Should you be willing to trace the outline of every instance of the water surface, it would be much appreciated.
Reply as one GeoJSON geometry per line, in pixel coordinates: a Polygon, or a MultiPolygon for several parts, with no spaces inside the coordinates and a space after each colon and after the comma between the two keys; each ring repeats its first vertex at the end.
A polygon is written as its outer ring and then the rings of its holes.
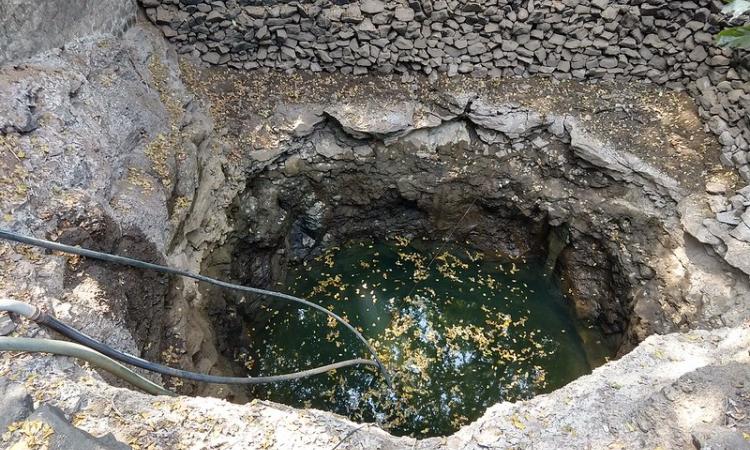
{"type": "MultiPolygon", "coordinates": [[[[467,248],[398,238],[387,242],[351,242],[345,246],[332,248],[315,260],[291,269],[283,289],[329,308],[355,325],[372,344],[394,376],[395,391],[390,391],[374,368],[350,368],[302,380],[258,387],[255,396],[299,407],[311,407],[332,411],[359,421],[376,421],[395,434],[423,437],[448,434],[481,415],[493,403],[523,399],[558,388],[601,364],[611,353],[596,330],[584,326],[575,319],[555,278],[544,273],[542,261],[501,262],[467,248]]],[[[255,343],[245,363],[254,375],[267,375],[296,371],[345,359],[370,356],[353,335],[320,312],[290,307],[277,311],[269,322],[251,331],[255,343]]]]}

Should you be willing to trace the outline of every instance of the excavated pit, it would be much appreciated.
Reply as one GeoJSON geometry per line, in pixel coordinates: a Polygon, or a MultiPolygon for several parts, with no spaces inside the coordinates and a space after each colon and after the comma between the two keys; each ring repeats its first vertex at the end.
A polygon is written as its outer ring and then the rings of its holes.
{"type": "MultiPolygon", "coordinates": [[[[503,262],[546,261],[562,279],[579,318],[601,330],[614,348],[622,346],[629,319],[628,284],[616,253],[609,253],[597,237],[570,231],[566,224],[552,223],[547,213],[524,193],[531,191],[535,181],[507,169],[513,162],[483,155],[472,148],[472,137],[465,123],[459,121],[445,125],[441,132],[450,139],[426,155],[415,153],[411,142],[372,149],[365,142],[348,139],[340,132],[340,139],[361,151],[357,157],[331,162],[326,158],[293,157],[284,162],[283,168],[265,171],[252,179],[245,192],[236,199],[232,211],[238,229],[247,231],[233,236],[230,262],[233,277],[251,285],[285,289],[288,268],[310,263],[328,249],[356,240],[433,239],[457,243],[503,262]],[[579,261],[593,262],[584,267],[579,261]]],[[[227,343],[223,353],[253,369],[248,373],[260,375],[255,367],[258,349],[272,344],[261,340],[259,330],[275,325],[274,314],[284,310],[266,299],[235,296],[214,306],[224,319],[214,326],[223,332],[217,340],[227,343]]],[[[392,431],[420,436],[453,433],[462,422],[453,416],[454,423],[429,426],[430,415],[422,413],[422,420],[401,419],[392,431]]],[[[370,422],[378,416],[371,411],[362,412],[363,407],[341,408],[339,400],[315,405],[370,422]]],[[[284,400],[301,407],[305,396],[273,397],[285,387],[271,386],[250,391],[249,396],[284,400]]],[[[275,366],[290,371],[333,362],[325,355],[275,366]]],[[[313,139],[315,147],[338,146],[334,133],[323,132],[313,139]]],[[[521,393],[497,395],[484,408],[498,401],[525,398],[533,389],[521,393]]],[[[350,344],[338,359],[368,355],[350,344]]],[[[552,157],[564,155],[565,145],[560,142],[547,144],[552,157]]],[[[371,377],[352,384],[362,391],[373,382],[371,377]]],[[[397,395],[404,396],[405,379],[397,378],[397,395]]],[[[378,412],[387,398],[382,392],[374,401],[378,412]]],[[[477,418],[483,408],[461,417],[465,420],[477,418]]],[[[325,386],[311,385],[308,390],[326,391],[325,386]]],[[[394,309],[388,313],[394,318],[401,314],[394,309]]],[[[564,366],[575,362],[562,360],[557,363],[564,366]]],[[[356,302],[354,297],[342,301],[356,302]]],[[[496,385],[508,382],[498,379],[496,385]]]]}
{"type": "MultiPolygon", "coordinates": [[[[537,200],[528,194],[541,179],[514,171],[512,167],[529,167],[510,157],[502,159],[481,154],[471,143],[475,138],[463,121],[446,124],[440,133],[449,139],[425,154],[409,141],[371,148],[366,141],[349,139],[342,133],[322,132],[311,140],[316,148],[339,148],[339,141],[360,151],[340,160],[310,154],[308,161],[303,155],[287,159],[279,169],[265,171],[254,177],[244,193],[235,201],[232,213],[239,230],[231,239],[231,269],[233,277],[253,286],[282,287],[290,264],[308,263],[327,249],[355,240],[424,239],[446,240],[503,261],[546,260],[562,279],[580,319],[602,330],[613,347],[622,347],[629,324],[629,287],[618,253],[610,250],[595,236],[570,229],[568,225],[553,221],[537,200]]],[[[217,336],[219,341],[229,343],[222,350],[234,360],[240,358],[252,365],[245,358],[253,349],[271,343],[261,342],[257,333],[278,309],[265,299],[236,296],[226,303],[215,304],[217,311],[230,311],[216,327],[226,334],[217,336]]],[[[544,147],[549,158],[563,158],[567,152],[565,144],[545,135],[551,142],[544,147]]],[[[419,435],[426,424],[422,420],[400,432],[419,435]]],[[[300,361],[297,371],[305,364],[318,365],[333,362],[323,358],[300,361]]],[[[274,386],[252,391],[251,396],[268,397],[274,386]]],[[[443,434],[457,430],[457,422],[443,430],[443,434]]],[[[368,356],[360,352],[345,353],[345,357],[368,356]]],[[[427,435],[436,433],[439,428],[429,428],[427,435]]],[[[484,410],[477,410],[470,419],[476,418],[484,410]]],[[[349,414],[353,418],[363,419],[363,415],[349,414]]],[[[509,400],[525,397],[508,395],[509,400]]],[[[487,406],[504,398],[497,397],[487,406]]],[[[343,413],[332,404],[329,408],[343,413]]],[[[597,177],[584,172],[584,177],[597,177]]],[[[539,155],[525,155],[524,159],[539,155]]]]}
{"type": "MultiPolygon", "coordinates": [[[[485,86],[481,94],[462,91],[403,102],[382,98],[364,102],[336,93],[330,103],[273,102],[262,116],[240,113],[248,105],[234,104],[223,113],[231,133],[242,144],[246,129],[262,130],[252,136],[257,151],[244,187],[228,208],[233,230],[203,263],[204,271],[255,286],[283,289],[289,268],[309,263],[329,249],[354,241],[415,240],[451,241],[501,261],[543,261],[561,282],[566,301],[580,322],[597,329],[617,355],[625,354],[649,334],[680,328],[683,293],[675,289],[663,256],[683,244],[669,230],[677,220],[676,202],[707,173],[697,152],[686,154],[686,165],[663,158],[648,139],[662,139],[659,121],[628,123],[622,119],[649,111],[656,93],[647,89],[620,93],[625,98],[637,94],[635,103],[603,120],[566,112],[541,92],[511,99],[514,85],[502,92],[485,86]],[[601,131],[608,120],[620,124],[615,133],[601,131]],[[264,119],[275,125],[265,134],[264,119]],[[624,143],[613,139],[631,133],[624,143]]],[[[251,356],[260,343],[257,334],[279,310],[279,305],[266,299],[205,289],[217,345],[231,373],[260,375],[251,356]]],[[[224,107],[238,84],[237,79],[222,73],[215,102],[224,107]]],[[[274,398],[267,391],[231,389],[229,399],[274,398]]],[[[464,421],[440,431],[394,430],[399,433],[419,436],[451,433],[464,421]]],[[[588,89],[572,84],[561,87],[582,98],[590,99],[588,89]]],[[[616,103],[616,89],[606,91],[616,103]]],[[[667,137],[679,139],[679,133],[671,130],[667,137]]],[[[333,361],[305,361],[314,365],[333,361]]]]}
{"type": "MultiPolygon", "coordinates": [[[[158,31],[136,26],[120,42],[110,38],[75,44],[31,64],[4,68],[0,91],[13,101],[0,114],[4,130],[1,153],[3,228],[65,243],[165,264],[235,282],[278,288],[286,273],[353,239],[422,242],[421,237],[448,241],[467,250],[493,252],[493,257],[549,261],[579,319],[601,330],[623,356],[550,393],[525,401],[497,403],[448,438],[414,440],[353,423],[326,411],[280,405],[251,390],[187,383],[174,378],[143,374],[184,396],[169,400],[119,388],[123,382],[68,359],[28,353],[4,355],[0,381],[19,380],[34,398],[34,405],[57,405],[81,430],[145,447],[193,447],[215,442],[262,446],[275,438],[277,447],[460,448],[467,446],[610,445],[615,438],[634,448],[695,443],[694,416],[683,413],[697,406],[726,427],[724,404],[747,405],[737,387],[745,380],[747,304],[750,292],[741,224],[734,226],[748,189],[735,190],[736,175],[718,166],[718,142],[705,129],[688,95],[636,84],[559,82],[535,78],[522,80],[420,79],[402,83],[392,76],[351,78],[340,74],[291,75],[199,69],[178,58],[162,41],[158,31]],[[236,404],[192,395],[208,395],[233,400],[236,404]],[[136,411],[138,420],[129,420],[126,411],[136,411]],[[157,432],[144,435],[144,423],[157,432]]],[[[185,280],[8,243],[0,245],[2,295],[38,306],[115,348],[175,367],[211,374],[252,375],[241,356],[253,341],[252,327],[270,323],[267,299],[243,297],[185,280]]],[[[20,336],[60,338],[55,334],[13,317],[2,324],[20,336]]],[[[410,433],[383,424],[391,433],[424,436],[449,432],[410,433]]]]}
{"type": "MultiPolygon", "coordinates": [[[[61,241],[129,254],[128,241],[153,241],[158,245],[141,251],[153,260],[195,269],[206,275],[258,287],[286,290],[288,272],[350,242],[433,241],[480,253],[490,260],[521,265],[533,260],[559,283],[560,300],[580,329],[592,328],[614,358],[626,353],[651,334],[722,324],[732,311],[722,299],[735,295],[718,287],[729,285],[742,292],[747,286],[725,266],[699,251],[699,244],[681,231],[679,204],[713,177],[725,175],[713,162],[718,147],[699,127],[688,97],[640,85],[562,83],[539,80],[502,81],[446,80],[431,85],[396,86],[386,78],[373,78],[353,84],[337,76],[295,77],[216,70],[197,71],[184,64],[181,70],[189,89],[210,106],[212,119],[223,127],[212,136],[193,102],[196,121],[179,134],[164,139],[146,155],[167,177],[172,161],[158,159],[174,139],[186,140],[174,162],[180,196],[165,196],[172,238],[160,234],[160,216],[133,231],[108,224],[105,211],[100,222],[74,217],[68,229],[86,229],[81,236],[61,233],[61,241]],[[721,293],[713,305],[700,303],[697,294],[709,289],[721,293]],[[196,174],[179,172],[196,150],[196,174]]],[[[118,279],[116,317],[123,317],[143,356],[202,372],[240,376],[278,374],[256,364],[258,348],[263,342],[256,330],[270,325],[283,304],[180,280],[150,279],[85,262],[70,273],[65,288],[88,302],[87,275],[106,285],[118,279]],[[148,318],[138,302],[151,304],[148,318]],[[155,295],[131,295],[141,289],[155,295]]],[[[346,415],[357,421],[373,421],[394,434],[424,437],[449,434],[483,414],[495,402],[523,399],[549,391],[543,387],[514,395],[487,396],[469,415],[436,417],[442,424],[426,430],[424,417],[413,426],[398,424],[377,414],[354,414],[330,404],[309,405],[346,415]]],[[[241,404],[253,399],[282,400],[293,406],[309,406],[300,398],[280,399],[261,389],[197,384],[166,378],[165,385],[181,394],[217,396],[241,404]]],[[[157,182],[130,171],[123,198],[129,202],[132,186],[151,194],[157,182]]],[[[282,370],[294,371],[332,362],[305,360],[282,370]]],[[[344,358],[368,356],[358,346],[344,358]]],[[[574,376],[589,372],[602,358],[574,376]]],[[[553,389],[576,377],[548,386],[553,389]]]]}

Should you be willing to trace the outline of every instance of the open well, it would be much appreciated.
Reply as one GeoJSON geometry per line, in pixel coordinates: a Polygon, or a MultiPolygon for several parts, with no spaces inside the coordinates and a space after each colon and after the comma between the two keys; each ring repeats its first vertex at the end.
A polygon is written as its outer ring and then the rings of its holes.
{"type": "MultiPolygon", "coordinates": [[[[347,438],[355,447],[369,439],[428,448],[474,436],[484,443],[547,425],[543,417],[555,417],[560,436],[572,439],[567,429],[593,426],[587,417],[608,416],[619,431],[628,429],[631,403],[673,402],[660,396],[661,384],[681,376],[683,352],[706,352],[699,329],[738,325],[747,318],[748,279],[736,269],[738,249],[709,217],[736,179],[715,163],[719,145],[705,132],[688,96],[651,87],[614,83],[588,84],[535,79],[506,81],[459,79],[401,84],[389,76],[352,79],[338,75],[287,76],[180,67],[192,93],[183,90],[175,60],[143,52],[140,63],[149,85],[144,84],[128,58],[117,58],[118,84],[93,74],[81,89],[62,72],[16,74],[43,86],[31,112],[44,111],[45,122],[32,135],[12,134],[7,141],[25,153],[3,155],[17,189],[0,199],[14,206],[11,229],[69,244],[178,267],[224,280],[305,295],[347,316],[368,338],[394,374],[394,394],[381,389],[381,379],[368,368],[347,369],[302,383],[251,388],[153,378],[183,396],[170,403],[98,383],[59,383],[65,389],[92,389],[128,402],[145,402],[132,410],[202,408],[198,417],[227,412],[226,420],[242,420],[243,443],[273,429],[280,445],[316,439],[297,423],[326,428],[325,446],[347,438]],[[55,146],[70,127],[104,146],[55,146]],[[109,128],[89,127],[98,111],[107,111],[109,128]],[[608,357],[615,360],[582,377],[608,357]],[[676,330],[690,333],[650,338],[676,330]],[[81,121],[65,121],[69,110],[81,121]],[[654,396],[641,398],[646,385],[654,396]]],[[[3,258],[14,258],[5,276],[14,296],[51,309],[58,318],[117,348],[163,364],[212,375],[275,375],[367,353],[347,333],[310,311],[300,311],[267,298],[245,296],[184,279],[6,244],[3,258]]],[[[43,371],[52,359],[14,354],[11,373],[43,371]]],[[[102,68],[114,56],[105,44],[92,46],[102,68]]],[[[184,425],[201,440],[212,425],[186,421],[184,425]]],[[[186,429],[161,422],[175,440],[185,437],[186,429]]],[[[714,385],[733,390],[738,383],[722,374],[714,385]]],[[[693,404],[696,391],[682,390],[686,404],[693,404]]],[[[139,436],[141,424],[117,424],[124,426],[139,436]]],[[[669,426],[683,419],[663,416],[669,426]]],[[[95,418],[85,426],[106,427],[95,418]]],[[[57,393],[57,382],[42,389],[57,393]]]]}
{"type": "MultiPolygon", "coordinates": [[[[308,84],[304,78],[286,80],[280,95],[252,92],[263,81],[217,70],[191,82],[214,102],[214,114],[227,118],[228,134],[239,143],[262,147],[229,211],[234,230],[204,263],[205,270],[253,285],[271,287],[311,298],[346,317],[371,340],[397,376],[395,392],[386,392],[374,372],[351,370],[285,386],[269,386],[247,391],[232,390],[231,399],[264,398],[332,410],[357,420],[376,421],[393,432],[418,436],[445,435],[482,414],[486,407],[499,401],[523,399],[559,387],[616,355],[625,353],[656,328],[676,326],[660,302],[680,304],[680,292],[668,288],[673,281],[663,275],[665,261],[652,262],[678,244],[667,230],[676,219],[676,200],[711,171],[699,155],[717,150],[700,140],[679,163],[660,154],[661,141],[680,138],[679,116],[666,128],[666,116],[689,104],[676,93],[664,96],[654,89],[607,85],[593,88],[571,83],[520,82],[475,85],[476,92],[454,85],[412,94],[407,101],[394,100],[388,88],[376,79],[369,82],[375,99],[364,103],[333,78],[316,80],[317,91],[303,101],[292,93],[308,84]],[[587,113],[587,102],[604,97],[619,106],[587,113]],[[659,112],[648,124],[630,120],[634,115],[659,112]],[[638,299],[644,290],[662,291],[662,298],[638,299]],[[456,368],[473,358],[478,365],[463,371],[456,368]],[[618,102],[626,97],[632,102],[624,107],[618,102]]],[[[322,316],[252,297],[206,291],[219,349],[236,373],[259,375],[363,355],[362,350],[322,316]]]]}

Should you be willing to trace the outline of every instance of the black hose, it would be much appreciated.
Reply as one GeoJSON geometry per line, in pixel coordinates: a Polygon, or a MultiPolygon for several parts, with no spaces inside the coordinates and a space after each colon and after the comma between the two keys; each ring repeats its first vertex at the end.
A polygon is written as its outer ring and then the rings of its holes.
{"type": "Polygon", "coordinates": [[[374,361],[366,359],[353,359],[339,362],[303,371],[288,374],[254,377],[230,377],[209,375],[173,368],[148,361],[143,359],[114,349],[96,340],[74,328],[60,321],[54,317],[42,312],[35,321],[40,324],[50,328],[82,345],[93,349],[113,359],[157,373],[206,383],[225,384],[262,384],[293,380],[307,377],[324,373],[328,371],[356,365],[369,365],[378,367],[374,361]]]}
{"type": "MultiPolygon", "coordinates": [[[[321,306],[301,298],[273,291],[230,283],[182,270],[130,258],[67,245],[23,235],[6,230],[0,229],[0,238],[43,248],[50,250],[60,251],[90,258],[169,274],[182,276],[226,288],[273,297],[305,305],[321,312],[333,318],[352,332],[365,346],[374,358],[374,365],[379,368],[389,386],[392,386],[391,378],[389,373],[378,357],[376,352],[359,331],[335,313],[321,306]]],[[[175,370],[167,367],[163,365],[164,369],[175,370]]]]}

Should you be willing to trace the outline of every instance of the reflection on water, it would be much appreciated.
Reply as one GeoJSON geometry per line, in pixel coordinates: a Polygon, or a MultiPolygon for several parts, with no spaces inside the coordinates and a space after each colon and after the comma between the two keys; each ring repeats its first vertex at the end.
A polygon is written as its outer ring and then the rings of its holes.
{"type": "MultiPolygon", "coordinates": [[[[542,261],[500,263],[472,250],[398,238],[387,242],[354,242],[331,249],[311,263],[292,269],[284,289],[332,309],[359,329],[372,344],[394,376],[395,391],[390,391],[374,369],[351,368],[299,381],[256,387],[255,396],[296,406],[330,410],[360,421],[377,421],[392,432],[420,437],[448,434],[482,414],[488,406],[501,401],[523,399],[555,389],[584,374],[612,354],[596,330],[586,329],[575,320],[556,281],[545,275],[542,261]]],[[[268,375],[294,371],[355,357],[370,357],[359,341],[333,320],[318,312],[291,307],[275,312],[270,321],[252,332],[254,347],[244,361],[254,375],[268,375]]]]}

